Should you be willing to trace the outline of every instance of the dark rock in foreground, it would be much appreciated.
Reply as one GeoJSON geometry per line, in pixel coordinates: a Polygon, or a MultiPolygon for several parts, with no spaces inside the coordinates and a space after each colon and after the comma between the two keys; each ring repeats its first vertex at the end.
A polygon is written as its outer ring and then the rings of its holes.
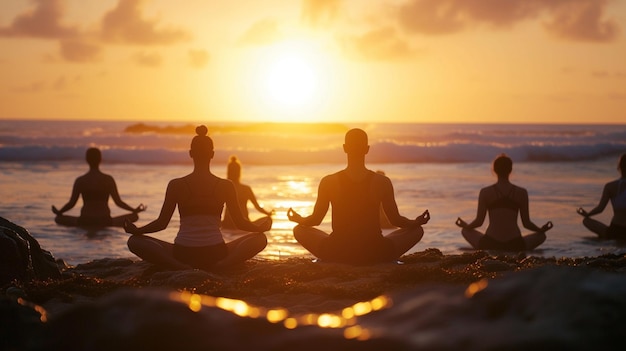
{"type": "Polygon", "coordinates": [[[484,252],[445,256],[433,249],[405,257],[405,265],[383,265],[360,267],[313,263],[305,259],[278,261],[255,261],[224,272],[182,271],[162,271],[146,263],[127,260],[100,260],[68,269],[61,280],[33,282],[8,288],[0,306],[0,337],[2,349],[41,350],[59,349],[68,350],[200,350],[215,349],[294,350],[458,350],[613,349],[622,342],[622,328],[626,323],[626,260],[620,255],[575,259],[554,259],[523,256],[492,256],[484,252]],[[18,295],[46,307],[42,309],[24,301],[15,302],[18,295]]]}

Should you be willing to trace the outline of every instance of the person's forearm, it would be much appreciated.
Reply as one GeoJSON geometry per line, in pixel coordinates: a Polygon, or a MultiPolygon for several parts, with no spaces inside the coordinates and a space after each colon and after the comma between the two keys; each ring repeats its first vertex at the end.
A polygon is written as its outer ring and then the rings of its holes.
{"type": "Polygon", "coordinates": [[[144,234],[158,232],[163,230],[167,228],[168,223],[164,223],[160,221],[158,219],[142,227],[138,228],[138,233],[135,234],[144,234]]]}
{"type": "Polygon", "coordinates": [[[303,217],[301,221],[298,223],[304,226],[309,226],[311,227],[319,225],[322,222],[312,216],[307,216],[309,217],[303,217]]]}
{"type": "Polygon", "coordinates": [[[58,210],[59,214],[61,214],[65,212],[66,212],[72,208],[73,208],[74,205],[69,203],[65,205],[58,210]]]}

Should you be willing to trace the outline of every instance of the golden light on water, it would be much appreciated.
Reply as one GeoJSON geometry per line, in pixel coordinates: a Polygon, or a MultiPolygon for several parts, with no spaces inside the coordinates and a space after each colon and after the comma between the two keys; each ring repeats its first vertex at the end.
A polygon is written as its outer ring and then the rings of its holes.
{"type": "Polygon", "coordinates": [[[387,308],[393,303],[387,296],[380,296],[368,301],[359,302],[345,308],[338,313],[313,313],[290,315],[288,309],[278,308],[268,309],[252,306],[244,301],[222,297],[214,297],[186,292],[171,293],[170,298],[175,301],[181,301],[187,305],[191,311],[198,312],[204,307],[216,307],[233,313],[241,317],[256,318],[264,318],[271,323],[282,323],[286,329],[294,329],[300,326],[309,326],[314,325],[323,328],[345,328],[344,337],[350,339],[365,340],[371,337],[370,331],[358,325],[356,317],[387,308]]]}

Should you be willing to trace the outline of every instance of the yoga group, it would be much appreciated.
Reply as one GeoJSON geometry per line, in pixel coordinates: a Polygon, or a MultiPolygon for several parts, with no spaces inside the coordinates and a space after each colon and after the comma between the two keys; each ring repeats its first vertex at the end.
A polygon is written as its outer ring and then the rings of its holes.
{"type": "MultiPolygon", "coordinates": [[[[89,148],[86,153],[89,171],[75,180],[69,202],[59,209],[52,205],[56,223],[69,226],[95,227],[118,226],[129,232],[128,249],[144,260],[167,269],[198,269],[209,270],[232,266],[246,261],[265,249],[267,242],[265,232],[272,228],[272,212],[259,205],[250,186],[241,183],[241,165],[235,156],[230,158],[226,180],[211,173],[211,162],[216,152],[205,125],[196,127],[196,136],[192,139],[189,154],[193,162],[193,172],[169,181],[159,216],[147,224],[139,227],[134,224],[138,219],[138,214],[147,208],[142,204],[134,208],[122,201],[113,177],[100,171],[102,155],[98,148],[89,148]],[[159,232],[167,228],[177,207],[180,217],[180,226],[173,244],[144,234],[159,232]],[[121,208],[131,213],[111,218],[108,202],[109,197],[121,208]],[[236,229],[245,233],[226,243],[222,234],[223,229],[236,229]],[[254,221],[249,221],[247,206],[248,201],[265,216],[254,221]],[[79,216],[70,216],[63,214],[74,207],[80,196],[84,202],[79,216]]],[[[287,212],[288,219],[297,224],[293,229],[294,238],[319,261],[357,265],[395,262],[421,240],[424,234],[423,226],[431,219],[427,209],[412,220],[399,213],[391,180],[383,172],[367,169],[365,160],[370,148],[366,131],[355,128],[346,132],[343,147],[347,161],[345,168],[321,179],[313,212],[305,217],[291,208],[287,212]],[[331,234],[317,228],[327,213],[332,207],[331,234]],[[396,228],[383,236],[382,227],[396,228]]],[[[527,190],[510,182],[513,165],[511,158],[501,153],[493,162],[492,167],[497,179],[496,183],[480,189],[476,217],[469,222],[459,218],[455,222],[461,229],[462,235],[474,249],[486,250],[519,251],[534,250],[546,240],[546,232],[554,226],[550,221],[539,227],[529,217],[529,199],[527,190]],[[518,225],[518,215],[524,228],[531,230],[530,234],[523,235],[518,225]],[[485,232],[478,231],[488,214],[489,224],[485,232]]],[[[598,205],[589,211],[579,208],[576,212],[584,217],[583,225],[603,239],[626,240],[626,153],[619,158],[618,167],[621,177],[606,184],[598,205]],[[610,201],[614,211],[611,223],[607,225],[590,217],[602,212],[610,201]]]]}

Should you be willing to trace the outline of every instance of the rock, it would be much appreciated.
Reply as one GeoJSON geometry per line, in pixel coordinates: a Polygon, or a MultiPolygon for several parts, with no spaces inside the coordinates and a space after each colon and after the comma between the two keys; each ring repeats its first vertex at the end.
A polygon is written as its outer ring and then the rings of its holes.
{"type": "Polygon", "coordinates": [[[28,350],[40,347],[44,339],[43,333],[44,327],[45,314],[42,309],[21,299],[19,299],[9,296],[0,296],[0,350],[28,350]]]}
{"type": "Polygon", "coordinates": [[[42,249],[36,239],[24,228],[4,218],[0,217],[0,287],[14,280],[47,279],[61,277],[61,272],[54,258],[50,252],[42,249]]]}
{"type": "Polygon", "coordinates": [[[393,296],[393,308],[364,316],[359,322],[374,334],[411,343],[413,348],[423,350],[521,350],[556,349],[572,350],[611,349],[623,342],[623,327],[626,323],[626,281],[621,275],[580,268],[547,266],[540,268],[512,274],[499,279],[478,281],[466,289],[457,286],[423,287],[393,296]]]}

